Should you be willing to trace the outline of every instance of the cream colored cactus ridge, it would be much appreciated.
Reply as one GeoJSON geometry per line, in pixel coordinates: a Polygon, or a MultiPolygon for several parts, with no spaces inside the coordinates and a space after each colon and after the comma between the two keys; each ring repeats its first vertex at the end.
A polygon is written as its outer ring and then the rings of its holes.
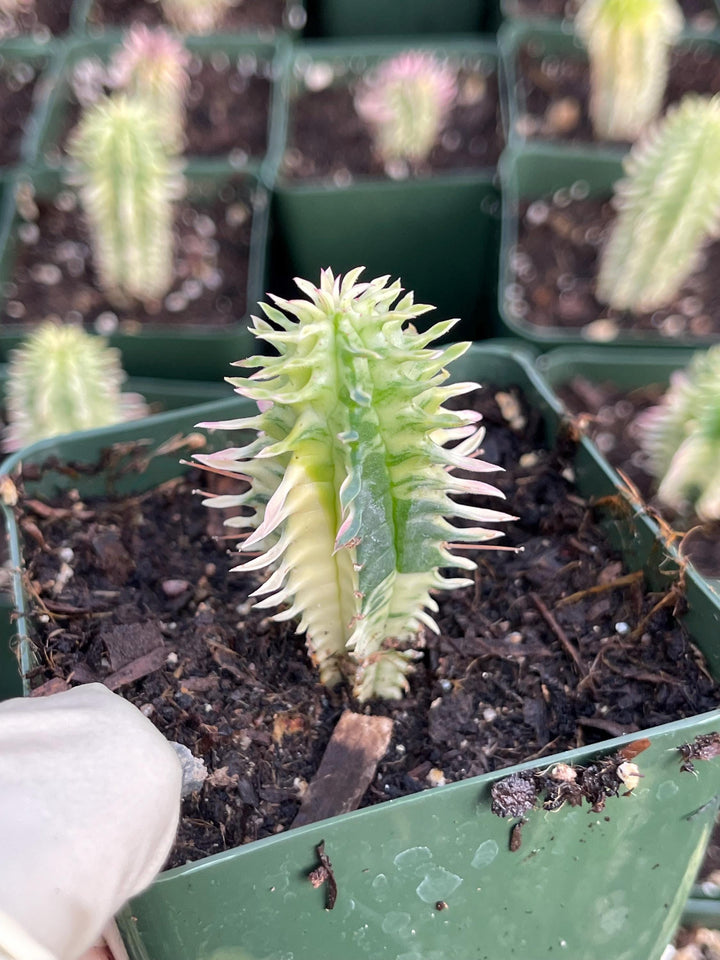
{"type": "Polygon", "coordinates": [[[144,416],[148,413],[143,398],[137,394],[123,394],[120,389],[127,376],[122,369],[119,351],[108,346],[103,339],[86,333],[78,326],[46,323],[33,332],[21,346],[12,352],[8,369],[6,404],[8,423],[3,440],[4,451],[13,451],[39,440],[65,433],[102,427],[144,416]]]}
{"type": "Polygon", "coordinates": [[[585,0],[574,20],[576,33],[587,47],[590,60],[591,80],[590,112],[596,137],[617,140],[635,140],[640,133],[660,112],[668,77],[671,47],[681,32],[684,22],[682,11],[676,0],[585,0]]]}
{"type": "Polygon", "coordinates": [[[254,318],[254,334],[278,350],[278,356],[252,358],[237,365],[260,368],[250,376],[231,379],[238,393],[259,403],[257,416],[200,426],[253,432],[251,439],[242,446],[196,458],[205,467],[246,478],[248,487],[241,495],[207,498],[208,507],[246,506],[252,512],[227,522],[233,528],[250,531],[240,549],[264,552],[239,566],[238,570],[272,569],[270,577],[256,592],[261,606],[288,605],[275,619],[297,618],[324,683],[331,684],[349,676],[360,699],[401,696],[414,654],[410,646],[422,627],[436,629],[431,614],[438,608],[431,592],[469,585],[467,578],[442,578],[440,567],[475,568],[465,555],[453,553],[449,544],[476,544],[500,535],[483,525],[512,520],[506,513],[452,500],[455,495],[503,495],[484,480],[457,478],[454,469],[477,474],[499,469],[474,457],[484,434],[474,411],[446,409],[444,402],[477,387],[472,383],[446,384],[447,365],[466,351],[468,343],[429,349],[428,344],[448,332],[456,321],[441,322],[418,334],[411,322],[432,308],[418,303],[387,277],[360,283],[361,267],[341,278],[323,270],[319,288],[304,280],[295,281],[307,299],[273,299],[274,305],[262,305],[268,319],[254,318]],[[449,522],[455,517],[471,522],[465,527],[449,522]]]}
{"type": "Polygon", "coordinates": [[[205,35],[216,31],[227,11],[238,4],[242,0],[160,0],[164,16],[180,33],[185,33],[205,35]]]}

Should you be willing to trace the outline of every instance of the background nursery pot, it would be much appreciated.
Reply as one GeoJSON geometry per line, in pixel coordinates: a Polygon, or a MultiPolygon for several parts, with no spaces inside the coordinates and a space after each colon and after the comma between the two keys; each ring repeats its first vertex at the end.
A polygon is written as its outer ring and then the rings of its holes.
{"type": "Polygon", "coordinates": [[[36,157],[41,129],[47,112],[50,92],[56,79],[56,67],[53,63],[55,52],[26,40],[19,39],[3,42],[0,51],[0,103],[2,110],[0,121],[0,173],[9,172],[22,163],[32,163],[36,157]]]}
{"type": "MultiPolygon", "coordinates": [[[[186,200],[199,210],[220,201],[218,217],[238,216],[238,231],[251,217],[247,232],[247,279],[244,291],[229,268],[222,276],[221,288],[199,321],[194,324],[167,322],[163,325],[153,323],[151,316],[143,324],[133,319],[132,310],[118,313],[119,323],[109,329],[95,326],[96,331],[108,336],[110,343],[121,349],[125,371],[136,376],[163,376],[169,373],[176,377],[211,381],[225,375],[229,358],[247,356],[250,345],[246,319],[265,290],[267,230],[269,207],[267,190],[251,174],[206,172],[202,167],[185,167],[187,185],[186,200]]],[[[19,203],[7,207],[1,242],[0,280],[11,281],[21,246],[23,223],[18,209],[27,210],[29,182],[37,200],[52,202],[61,194],[69,196],[57,171],[37,171],[30,181],[20,180],[19,203]]],[[[5,313],[0,334],[0,354],[3,358],[32,328],[7,315],[9,295],[6,282],[5,301],[0,308],[5,313]]],[[[99,312],[91,309],[85,319],[91,330],[99,312]]],[[[46,312],[58,313],[59,309],[50,295],[46,312]]],[[[46,314],[42,306],[35,313],[41,320],[46,314]]],[[[94,291],[95,280],[85,282],[85,287],[94,291]]],[[[63,280],[73,292],[72,282],[63,276],[63,280]]],[[[29,205],[32,216],[35,202],[31,199],[29,205]]],[[[43,290],[42,284],[35,284],[39,291],[43,290]]]]}
{"type": "MultiPolygon", "coordinates": [[[[500,0],[500,9],[503,17],[507,19],[530,20],[534,22],[551,20],[572,19],[579,6],[579,0],[500,0]]],[[[718,0],[678,0],[687,20],[693,29],[703,32],[709,32],[717,26],[718,18],[718,0]]]]}
{"type": "Polygon", "coordinates": [[[302,178],[287,175],[295,153],[292,134],[297,99],[309,77],[335,74],[334,85],[345,86],[372,65],[405,50],[425,50],[471,69],[476,67],[488,75],[487,96],[495,97],[496,46],[484,40],[451,40],[430,43],[422,39],[412,45],[381,41],[366,43],[307,44],[297,51],[286,76],[287,118],[287,148],[275,185],[273,205],[280,241],[290,265],[285,276],[315,276],[328,265],[339,274],[361,263],[373,277],[388,274],[402,277],[407,289],[422,290],[425,301],[436,306],[443,316],[463,317],[463,325],[454,331],[458,338],[476,339],[490,334],[487,318],[494,315],[499,231],[499,197],[495,184],[495,160],[467,168],[436,170],[432,174],[395,179],[380,175],[354,175],[342,170],[331,175],[302,178]]]}
{"type": "MultiPolygon", "coordinates": [[[[547,769],[557,763],[588,764],[642,737],[641,780],[633,796],[613,798],[601,814],[565,807],[553,814],[537,810],[530,815],[520,850],[514,830],[513,851],[508,849],[510,826],[490,812],[490,789],[510,768],[295,830],[167,872],[122,914],[122,926],[133,960],[268,960],[371,956],[412,960],[495,960],[499,955],[534,960],[553,951],[588,960],[606,956],[619,960],[657,960],[674,929],[702,857],[717,808],[718,774],[716,762],[698,763],[697,778],[680,772],[679,745],[720,729],[720,712],[716,711],[611,741],[528,762],[517,769],[547,769]],[[313,888],[307,874],[319,865],[316,847],[323,841],[338,886],[337,904],[326,910],[326,890],[313,888]]],[[[573,463],[580,492],[611,497],[618,507],[608,518],[608,530],[631,563],[644,566],[652,584],[668,580],[657,566],[666,557],[644,515],[635,516],[617,497],[613,479],[591,445],[581,440],[573,463]]],[[[562,428],[557,405],[525,353],[495,344],[472,349],[456,366],[454,377],[491,381],[498,387],[517,385],[534,408],[542,412],[549,440],[562,428]]],[[[53,455],[64,461],[92,462],[110,444],[146,438],[161,446],[169,435],[190,434],[199,414],[186,411],[86,437],[39,444],[23,452],[24,469],[53,455]]],[[[687,578],[687,628],[720,673],[720,654],[716,641],[720,607],[690,572],[687,578]]],[[[178,474],[178,448],[146,459],[148,469],[140,475],[116,463],[112,483],[118,493],[137,494],[178,474]]],[[[110,475],[72,475],[51,468],[40,483],[27,483],[30,496],[75,486],[84,497],[110,483],[110,475]]],[[[24,671],[31,665],[26,600],[22,593],[19,539],[14,528],[12,543],[24,671]]],[[[238,415],[244,403],[233,398],[212,408],[213,418],[238,415]]],[[[221,447],[230,439],[219,431],[211,441],[221,447]]],[[[5,462],[3,472],[13,472],[18,457],[5,462]]]]}
{"type": "Polygon", "coordinates": [[[439,0],[396,0],[391,5],[379,0],[371,0],[361,5],[349,0],[316,0],[319,35],[333,37],[354,37],[427,34],[472,33],[489,27],[495,12],[493,0],[457,0],[450,6],[439,0]]]}
{"type": "MultiPolygon", "coordinates": [[[[506,149],[500,165],[503,206],[498,307],[502,331],[530,341],[544,348],[593,342],[621,346],[706,347],[720,339],[720,332],[712,332],[714,309],[713,304],[700,304],[700,312],[688,317],[676,310],[676,303],[644,316],[610,309],[595,300],[594,293],[601,232],[591,221],[591,213],[579,214],[578,223],[568,219],[567,209],[578,203],[611,200],[614,185],[623,175],[621,156],[612,151],[535,144],[519,150],[506,149]],[[564,316],[566,324],[557,323],[557,315],[564,316]],[[559,238],[570,239],[567,248],[559,238]],[[586,233],[591,224],[595,236],[586,233]]],[[[716,250],[715,243],[706,249],[716,250]]]]}

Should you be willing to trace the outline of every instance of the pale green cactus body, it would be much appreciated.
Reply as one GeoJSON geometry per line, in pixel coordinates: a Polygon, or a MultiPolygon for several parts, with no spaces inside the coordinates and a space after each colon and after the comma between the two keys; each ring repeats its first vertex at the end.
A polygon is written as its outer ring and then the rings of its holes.
{"type": "Polygon", "coordinates": [[[296,281],[308,300],[275,300],[277,307],[262,305],[270,322],[254,317],[254,334],[279,350],[279,357],[254,357],[240,365],[262,367],[254,376],[231,379],[238,393],[256,400],[262,410],[257,416],[210,426],[258,431],[256,438],[244,447],[196,457],[204,466],[247,478],[251,486],[244,494],[206,499],[208,507],[250,506],[255,513],[227,521],[232,528],[252,530],[241,549],[265,548],[265,552],[235,569],[258,570],[275,565],[275,571],[257,592],[264,608],[286,601],[290,605],[277,618],[300,617],[299,631],[306,631],[309,649],[326,684],[351,675],[358,698],[401,696],[414,654],[409,646],[422,625],[436,630],[431,614],[438,609],[430,591],[460,587],[472,581],[442,578],[440,567],[475,568],[471,559],[450,552],[449,544],[474,544],[500,535],[481,525],[513,519],[506,514],[474,505],[456,503],[451,497],[464,494],[503,495],[485,482],[454,477],[453,468],[480,473],[499,469],[474,457],[484,434],[473,411],[448,411],[442,403],[477,387],[468,383],[442,386],[448,375],[444,367],[468,348],[460,343],[444,349],[427,349],[427,345],[450,329],[455,321],[443,322],[421,335],[408,323],[431,308],[417,304],[387,277],[360,284],[358,268],[341,279],[324,270],[319,289],[304,281],[296,281]],[[455,527],[447,518],[471,520],[473,526],[455,527]]]}
{"type": "Polygon", "coordinates": [[[635,140],[644,128],[657,117],[661,108],[668,77],[671,47],[682,30],[684,21],[682,12],[676,0],[585,0],[575,18],[575,30],[588,49],[591,75],[590,114],[597,137],[618,140],[635,140]]]}
{"type": "Polygon", "coordinates": [[[376,151],[384,161],[406,160],[412,163],[424,161],[437,141],[445,124],[457,95],[456,71],[430,53],[421,51],[406,51],[382,63],[366,77],[355,96],[355,107],[358,114],[372,130],[376,151]]]}
{"type": "Polygon", "coordinates": [[[169,155],[163,143],[156,118],[145,103],[122,95],[99,102],[85,111],[69,145],[69,153],[76,164],[74,180],[79,186],[80,196],[90,231],[94,260],[101,284],[109,299],[122,306],[135,299],[148,302],[158,299],[167,292],[173,278],[173,240],[174,200],[180,195],[183,181],[178,165],[169,155]]]}
{"type": "Polygon", "coordinates": [[[198,34],[203,35],[216,31],[227,11],[238,4],[239,0],[160,0],[164,15],[168,22],[182,33],[198,34]]]}
{"type": "Polygon", "coordinates": [[[618,215],[601,258],[597,289],[598,299],[617,309],[629,309],[642,312],[653,310],[670,303],[695,266],[699,252],[716,229],[720,215],[720,96],[710,99],[689,95],[677,106],[670,108],[663,122],[634,147],[625,164],[626,178],[617,185],[615,199],[618,215]]]}
{"type": "Polygon", "coordinates": [[[188,69],[190,56],[180,39],[162,28],[150,29],[142,24],[134,24],[126,35],[122,45],[113,57],[109,69],[110,83],[117,89],[125,92],[131,97],[144,99],[159,125],[166,147],[173,152],[181,152],[184,138],[185,100],[190,84],[188,69]]]}
{"type": "Polygon", "coordinates": [[[121,387],[127,377],[122,369],[119,350],[107,346],[104,340],[86,333],[80,327],[47,323],[38,328],[21,346],[12,352],[8,372],[6,406],[8,423],[3,442],[5,451],[13,451],[36,441],[65,433],[102,427],[145,416],[148,409],[139,394],[122,394],[121,387]]]}
{"type": "Polygon", "coordinates": [[[690,503],[701,519],[720,519],[720,347],[715,346],[706,352],[696,354],[687,370],[675,374],[661,403],[642,414],[636,422],[642,446],[649,456],[651,469],[659,481],[658,498],[680,512],[690,503]]]}

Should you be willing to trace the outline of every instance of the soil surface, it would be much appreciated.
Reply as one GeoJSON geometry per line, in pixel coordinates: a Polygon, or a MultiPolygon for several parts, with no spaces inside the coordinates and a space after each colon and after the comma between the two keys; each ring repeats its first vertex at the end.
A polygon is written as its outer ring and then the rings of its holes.
{"type": "MultiPolygon", "coordinates": [[[[575,142],[596,142],[589,113],[590,75],[588,62],[584,58],[547,55],[534,51],[532,43],[520,48],[518,57],[519,95],[525,101],[524,110],[516,120],[516,132],[532,138],[565,140],[575,142]]],[[[712,48],[705,46],[683,47],[673,50],[662,112],[690,92],[711,96],[720,91],[720,57],[712,54],[712,48]]]]}
{"type": "Polygon", "coordinates": [[[584,329],[584,334],[590,341],[612,341],[620,331],[646,331],[656,333],[659,338],[712,338],[720,335],[720,246],[718,242],[710,243],[700,256],[695,270],[688,278],[671,304],[650,313],[634,313],[617,311],[599,303],[594,294],[600,251],[615,215],[610,199],[573,199],[573,194],[586,194],[586,188],[579,182],[571,188],[557,191],[554,195],[529,203],[521,202],[518,243],[511,260],[514,275],[506,296],[510,314],[519,315],[527,322],[542,327],[584,329]]]}
{"type": "Polygon", "coordinates": [[[0,67],[0,167],[7,167],[19,162],[22,142],[28,119],[33,108],[34,93],[39,77],[39,66],[30,63],[11,61],[0,67]]]}
{"type": "Polygon", "coordinates": [[[180,202],[176,215],[175,282],[161,302],[122,308],[110,303],[98,286],[91,254],[88,233],[74,193],[66,189],[52,201],[26,202],[33,217],[17,226],[17,255],[11,282],[4,285],[5,299],[2,311],[2,323],[34,325],[53,315],[65,322],[83,322],[102,334],[138,332],[139,325],[169,326],[198,325],[214,328],[236,324],[243,318],[247,305],[247,280],[253,203],[242,181],[221,188],[220,197],[208,205],[180,202]]]}
{"type": "Polygon", "coordinates": [[[63,34],[69,29],[72,0],[21,0],[18,11],[12,14],[0,12],[0,40],[29,35],[38,42],[45,42],[55,35],[63,34]]]}
{"type": "MultiPolygon", "coordinates": [[[[538,17],[556,19],[566,17],[573,17],[579,6],[579,0],[505,0],[508,11],[513,17],[533,18],[538,17]]],[[[712,0],[679,0],[679,4],[690,27],[703,31],[711,30],[718,23],[717,12],[712,0]]]]}
{"type": "MultiPolygon", "coordinates": [[[[338,185],[343,185],[356,176],[386,176],[389,172],[374,152],[371,137],[367,127],[357,114],[353,104],[354,86],[334,85],[317,91],[305,90],[293,100],[290,111],[288,145],[282,169],[288,178],[299,180],[331,177],[338,185]]],[[[438,143],[431,152],[425,165],[415,172],[420,176],[433,172],[487,167],[496,165],[502,146],[498,106],[497,79],[495,74],[486,75],[477,71],[460,71],[460,95],[438,143]]],[[[402,162],[392,174],[399,179],[410,174],[402,162]]]]}
{"type": "MultiPolygon", "coordinates": [[[[303,23],[293,24],[290,12],[292,5],[285,0],[240,0],[235,6],[231,7],[216,29],[216,33],[251,32],[272,33],[288,25],[288,17],[293,26],[301,27],[303,23]]],[[[137,22],[151,27],[164,25],[166,21],[163,15],[161,3],[156,0],[98,0],[91,9],[88,20],[91,26],[122,26],[137,22]]]]}
{"type": "MultiPolygon", "coordinates": [[[[202,59],[193,56],[190,67],[191,83],[186,104],[185,143],[184,153],[188,157],[216,157],[228,154],[239,167],[250,158],[262,159],[267,149],[272,86],[271,76],[272,68],[268,62],[260,62],[253,56],[232,62],[224,52],[218,51],[202,59]]],[[[66,150],[68,137],[80,119],[81,107],[76,95],[71,93],[58,140],[62,150],[66,150]]],[[[75,89],[79,78],[88,72],[87,65],[101,73],[103,69],[99,62],[85,60],[76,65],[70,85],[75,89]]],[[[59,161],[57,144],[51,143],[45,149],[46,158],[52,162],[59,161]]],[[[108,92],[108,88],[98,84],[97,93],[108,92]]]]}
{"type": "MultiPolygon", "coordinates": [[[[123,502],[84,500],[72,491],[52,505],[22,498],[19,518],[28,553],[28,581],[36,606],[38,666],[33,683],[105,681],[139,706],[166,734],[205,758],[211,774],[201,792],[188,799],[171,865],[191,860],[288,828],[343,708],[354,705],[346,688],[321,688],[292,624],[273,622],[247,599],[258,580],[227,571],[236,561],[213,536],[221,531],[216,512],[205,509],[192,489],[211,478],[190,476],[123,502]]],[[[425,789],[431,783],[452,781],[714,708],[720,696],[699,655],[671,614],[683,601],[673,590],[663,596],[646,592],[640,572],[628,571],[597,528],[593,509],[573,490],[569,440],[558,450],[544,450],[539,414],[524,403],[517,390],[483,389],[475,395],[488,427],[483,457],[507,469],[492,480],[508,495],[507,510],[521,519],[508,525],[503,544],[524,547],[523,552],[482,551],[473,586],[438,598],[440,635],[425,637],[408,696],[400,702],[371,704],[365,709],[394,719],[394,738],[362,805],[425,789]]]]}

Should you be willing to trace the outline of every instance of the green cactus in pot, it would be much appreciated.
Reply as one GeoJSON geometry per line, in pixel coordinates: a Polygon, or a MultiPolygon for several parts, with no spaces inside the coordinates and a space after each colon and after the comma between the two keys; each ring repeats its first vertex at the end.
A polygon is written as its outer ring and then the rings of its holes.
{"type": "Polygon", "coordinates": [[[61,434],[107,426],[120,422],[140,418],[147,414],[147,406],[140,394],[122,394],[121,387],[126,378],[118,350],[107,346],[103,339],[86,333],[79,326],[44,323],[11,353],[5,402],[8,425],[3,436],[3,447],[6,452],[14,451],[37,441],[61,434]]]}
{"type": "Polygon", "coordinates": [[[574,20],[576,33],[588,49],[591,78],[590,112],[596,137],[614,140],[635,140],[640,133],[660,112],[668,77],[671,47],[681,32],[684,21],[682,11],[676,0],[584,0],[574,20]]]}
{"type": "Polygon", "coordinates": [[[262,305],[268,319],[254,318],[254,335],[278,350],[278,356],[256,356],[237,365],[260,368],[251,376],[230,379],[237,392],[258,402],[257,416],[201,426],[253,431],[255,437],[242,446],[195,458],[206,468],[247,479],[249,487],[238,495],[210,497],[205,502],[210,508],[247,507],[253,512],[226,521],[231,528],[250,531],[240,549],[263,552],[235,569],[274,571],[256,592],[261,607],[289,604],[275,619],[297,618],[323,682],[333,684],[347,676],[358,699],[401,697],[414,655],[412,643],[423,626],[434,629],[435,590],[463,587],[472,581],[441,576],[440,568],[474,569],[475,563],[450,547],[480,544],[500,534],[484,525],[514,519],[504,513],[451,498],[475,494],[503,497],[498,489],[483,481],[454,476],[455,469],[481,474],[499,469],[474,457],[485,433],[473,411],[448,409],[444,403],[477,387],[472,383],[447,384],[447,366],[470,346],[462,342],[443,349],[427,346],[450,330],[456,321],[441,322],[418,334],[411,322],[429,310],[387,277],[361,284],[361,267],[341,278],[323,270],[319,288],[304,280],[295,281],[307,299],[273,299],[275,306],[262,305]]]}

